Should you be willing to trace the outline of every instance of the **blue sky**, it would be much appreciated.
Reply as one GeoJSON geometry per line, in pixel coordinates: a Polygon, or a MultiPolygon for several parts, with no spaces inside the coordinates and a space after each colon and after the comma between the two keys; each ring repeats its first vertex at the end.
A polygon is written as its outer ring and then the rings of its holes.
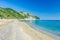
{"type": "Polygon", "coordinates": [[[60,20],[60,0],[0,0],[0,7],[6,7],[11,8],[17,11],[25,11],[35,15],[41,18],[41,20],[60,20]]]}

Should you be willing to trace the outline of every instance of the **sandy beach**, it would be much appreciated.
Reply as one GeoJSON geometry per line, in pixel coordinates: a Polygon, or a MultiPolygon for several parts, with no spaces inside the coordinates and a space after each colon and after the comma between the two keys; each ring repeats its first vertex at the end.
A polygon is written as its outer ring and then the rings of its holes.
{"type": "Polygon", "coordinates": [[[47,35],[41,32],[37,31],[34,29],[30,27],[30,26],[23,22],[21,22],[17,25],[22,26],[23,31],[28,34],[32,37],[32,40],[56,40],[54,37],[47,35]]]}
{"type": "MultiPolygon", "coordinates": [[[[19,22],[18,20],[10,20],[9,21],[7,20],[7,21],[0,22],[0,29],[3,29],[4,30],[4,27],[6,27],[6,29],[8,29],[8,30],[12,30],[12,31],[10,31],[12,35],[10,35],[10,32],[9,35],[11,36],[9,37],[9,40],[57,40],[54,37],[47,35],[32,28],[24,22],[19,22]],[[8,29],[8,28],[12,28],[12,29],[8,29]],[[3,27],[2,27],[3,26],[3,27]],[[7,27],[6,26],[7,26],[7,27]],[[8,27],[8,28],[7,27],[8,27]],[[11,37],[11,38],[10,37],[11,37]]],[[[4,39],[4,40],[8,40],[8,39],[4,39]]],[[[5,37],[8,38],[8,37],[5,37]]],[[[0,31],[2,31],[0,30],[0,31]]],[[[60,40],[60,39],[59,39],[60,40]]]]}

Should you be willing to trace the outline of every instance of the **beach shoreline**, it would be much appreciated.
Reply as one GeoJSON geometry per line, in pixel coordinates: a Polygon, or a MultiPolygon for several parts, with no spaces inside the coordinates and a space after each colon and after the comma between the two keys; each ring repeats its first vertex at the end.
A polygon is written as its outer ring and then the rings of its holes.
{"type": "MultiPolygon", "coordinates": [[[[34,29],[29,25],[27,23],[23,22],[20,21],[20,23],[18,20],[14,19],[13,20],[5,21],[4,23],[6,24],[1,24],[0,23],[0,27],[1,25],[5,26],[3,25],[8,25],[9,23],[13,23],[15,25],[16,23],[17,27],[15,28],[19,27],[20,30],[23,34],[21,34],[22,36],[24,33],[30,36],[29,38],[28,36],[26,37],[30,39],[29,40],[60,40],[60,39],[57,39],[53,37],[43,33],[44,32],[38,31],[34,29]],[[6,22],[7,22],[8,23],[6,23],[6,22]]],[[[25,39],[27,40],[29,39],[25,39]]],[[[26,36],[26,35],[25,34],[25,36],[26,36]]],[[[21,36],[20,35],[20,37],[21,37],[21,36]]],[[[3,22],[2,22],[2,23],[3,23],[3,22]]]]}
{"type": "Polygon", "coordinates": [[[45,34],[53,37],[57,39],[60,39],[60,36],[52,31],[41,27],[37,25],[35,25],[32,23],[25,22],[30,26],[31,26],[31,28],[35,29],[37,31],[41,32],[45,34]]]}
{"type": "Polygon", "coordinates": [[[54,37],[47,35],[41,32],[37,31],[32,28],[27,24],[23,22],[22,21],[22,25],[21,23],[22,27],[24,23],[26,25],[23,27],[24,31],[25,32],[30,35],[34,37],[33,38],[37,38],[33,40],[38,40],[36,39],[41,40],[56,40],[54,37]],[[36,37],[36,36],[37,36],[38,37],[36,37]]]}

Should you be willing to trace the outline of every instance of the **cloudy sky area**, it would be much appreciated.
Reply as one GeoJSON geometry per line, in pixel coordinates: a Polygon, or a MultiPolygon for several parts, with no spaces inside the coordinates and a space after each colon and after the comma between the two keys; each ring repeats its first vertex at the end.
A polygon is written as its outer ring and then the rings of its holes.
{"type": "Polygon", "coordinates": [[[60,0],[0,0],[0,7],[9,8],[11,8],[19,12],[20,11],[25,11],[33,14],[41,18],[41,20],[60,20],[60,0]]]}

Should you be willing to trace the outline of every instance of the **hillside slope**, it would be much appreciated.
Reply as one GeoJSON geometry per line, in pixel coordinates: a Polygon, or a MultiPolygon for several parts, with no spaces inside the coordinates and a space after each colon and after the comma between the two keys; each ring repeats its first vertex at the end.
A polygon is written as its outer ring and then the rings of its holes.
{"type": "Polygon", "coordinates": [[[10,8],[1,8],[0,6],[0,19],[26,19],[30,18],[37,19],[41,19],[38,17],[33,15],[26,12],[18,12],[10,8]]]}

